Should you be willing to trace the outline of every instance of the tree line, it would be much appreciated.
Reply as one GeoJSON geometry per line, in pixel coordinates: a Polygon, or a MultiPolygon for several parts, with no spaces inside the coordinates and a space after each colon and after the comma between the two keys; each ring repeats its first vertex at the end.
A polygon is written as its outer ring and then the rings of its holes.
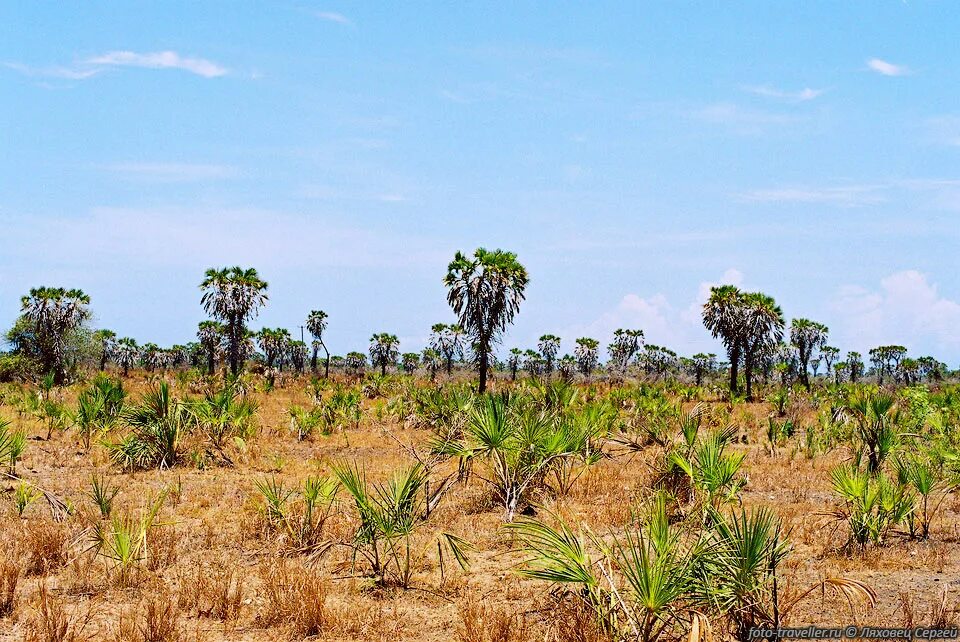
{"type": "Polygon", "coordinates": [[[512,348],[501,362],[494,353],[519,310],[530,278],[512,251],[478,249],[471,256],[458,251],[443,278],[455,322],[433,324],[427,348],[419,352],[401,353],[399,337],[388,332],[373,333],[366,352],[352,351],[343,356],[331,354],[324,340],[329,316],[321,309],[309,311],[303,326],[312,338],[309,345],[281,327],[252,330],[249,326],[269,300],[268,285],[254,268],[209,268],[200,284],[200,305],[210,318],[199,323],[195,340],[164,349],[153,343],[142,344],[107,329],[90,330],[90,297],[81,290],[55,287],[36,287],[21,299],[21,313],[6,336],[11,352],[0,356],[0,379],[48,376],[57,386],[66,383],[84,363],[94,363],[103,371],[111,362],[127,376],[131,368],[141,367],[148,371],[190,366],[213,373],[221,366],[234,377],[254,360],[268,370],[319,371],[327,378],[334,367],[358,375],[369,365],[384,375],[392,368],[408,372],[425,369],[432,379],[443,369],[450,376],[456,363],[472,363],[478,373],[478,391],[485,392],[490,371],[499,369],[515,379],[521,370],[531,376],[590,377],[599,371],[619,379],[632,372],[656,379],[685,374],[700,386],[706,377],[726,372],[730,393],[753,399],[755,379],[777,377],[784,385],[796,381],[808,389],[820,371],[837,383],[875,376],[879,383],[910,384],[947,378],[947,365],[930,356],[910,358],[904,345],[879,346],[868,351],[869,371],[860,352],[849,351],[841,361],[839,349],[827,344],[829,329],[823,324],[804,318],[793,319],[787,327],[783,312],[772,297],[761,292],[745,292],[730,284],[713,287],[701,313],[705,328],[725,347],[726,362],[709,352],[683,357],[667,347],[646,343],[642,329],[617,329],[606,349],[608,360],[601,366],[598,341],[590,337],[577,337],[572,353],[560,355],[561,337],[545,333],[531,349],[512,348]]]}

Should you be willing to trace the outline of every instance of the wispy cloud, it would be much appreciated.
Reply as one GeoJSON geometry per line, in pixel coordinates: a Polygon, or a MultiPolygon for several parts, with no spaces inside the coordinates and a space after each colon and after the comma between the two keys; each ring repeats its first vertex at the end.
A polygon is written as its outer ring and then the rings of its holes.
{"type": "Polygon", "coordinates": [[[184,163],[119,163],[103,166],[104,169],[130,179],[158,182],[188,182],[210,180],[218,180],[232,178],[239,174],[235,167],[225,165],[184,163]]]}
{"type": "Polygon", "coordinates": [[[815,99],[823,94],[825,90],[807,88],[797,91],[789,91],[783,90],[767,85],[760,86],[745,86],[743,89],[748,92],[763,97],[777,99],[792,102],[803,102],[815,99]]]}
{"type": "Polygon", "coordinates": [[[825,204],[846,207],[856,207],[886,202],[897,196],[908,192],[933,194],[939,198],[930,204],[940,209],[956,209],[956,193],[960,185],[960,180],[948,178],[903,178],[899,179],[887,179],[869,183],[847,184],[820,186],[785,186],[748,190],[734,194],[734,199],[741,202],[767,204],[825,204]],[[952,197],[947,201],[943,200],[947,196],[952,197]]]}
{"type": "Polygon", "coordinates": [[[87,59],[83,64],[95,66],[124,66],[155,69],[178,69],[204,77],[211,78],[222,76],[227,73],[227,69],[220,65],[207,59],[182,56],[175,51],[166,51],[146,53],[138,53],[130,51],[113,51],[105,54],[87,59]]]}
{"type": "Polygon", "coordinates": [[[907,66],[894,64],[878,58],[872,58],[867,61],[867,65],[869,69],[885,76],[901,76],[910,74],[910,70],[907,66]]]}
{"type": "Polygon", "coordinates": [[[3,66],[27,76],[34,77],[43,77],[58,78],[68,80],[81,80],[89,78],[101,72],[103,69],[99,67],[75,67],[75,68],[59,66],[43,67],[34,67],[20,63],[14,62],[3,62],[3,66]]]}
{"type": "Polygon", "coordinates": [[[881,202],[885,199],[881,192],[888,186],[879,184],[868,184],[864,185],[851,185],[831,187],[792,187],[750,190],[736,195],[737,200],[744,202],[761,203],[791,203],[814,204],[829,204],[853,207],[881,202]]]}
{"type": "Polygon", "coordinates": [[[337,12],[323,11],[313,13],[318,18],[327,21],[345,25],[352,25],[353,23],[349,18],[342,14],[337,12]]]}
{"type": "Polygon", "coordinates": [[[3,66],[30,77],[45,77],[69,80],[83,80],[91,78],[110,68],[119,67],[132,67],[152,69],[177,69],[207,78],[213,78],[226,75],[229,71],[223,66],[207,59],[183,56],[174,51],[167,51],[140,53],[129,51],[113,51],[78,61],[69,66],[32,66],[17,62],[3,62],[3,66]]]}
{"type": "Polygon", "coordinates": [[[708,123],[727,127],[741,133],[754,134],[761,133],[772,127],[795,124],[803,120],[798,116],[791,114],[749,108],[728,102],[718,102],[688,113],[692,118],[708,123]]]}

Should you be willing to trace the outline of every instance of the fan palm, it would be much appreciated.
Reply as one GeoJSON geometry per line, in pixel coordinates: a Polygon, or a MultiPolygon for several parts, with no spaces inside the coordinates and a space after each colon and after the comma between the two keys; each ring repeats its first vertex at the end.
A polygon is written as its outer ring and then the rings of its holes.
{"type": "Polygon", "coordinates": [[[322,347],[325,353],[325,371],[324,376],[329,378],[330,354],[323,340],[323,336],[328,324],[327,317],[327,313],[321,310],[312,310],[307,317],[306,326],[307,330],[313,338],[312,345],[311,366],[311,370],[316,372],[317,366],[318,350],[322,347]]]}
{"type": "Polygon", "coordinates": [[[550,334],[546,334],[540,337],[538,344],[538,349],[540,354],[543,359],[546,371],[547,377],[553,373],[556,356],[559,351],[561,341],[560,337],[550,334]]]}
{"type": "Polygon", "coordinates": [[[807,319],[800,318],[792,321],[790,329],[790,341],[797,351],[798,369],[801,382],[808,391],[810,390],[810,383],[807,370],[814,352],[824,346],[829,329],[824,325],[807,319]]]}
{"type": "Polygon", "coordinates": [[[517,313],[529,280],[526,269],[518,262],[515,254],[501,250],[489,251],[483,248],[478,248],[471,259],[459,251],[449,266],[444,282],[448,289],[447,299],[471,341],[476,354],[479,371],[478,392],[486,392],[487,377],[492,349],[517,313]]]}
{"type": "Polygon", "coordinates": [[[385,333],[377,333],[372,336],[370,341],[369,352],[372,366],[376,367],[379,366],[381,370],[381,376],[385,376],[387,366],[395,364],[399,357],[399,340],[396,335],[385,333]]]}
{"type": "Polygon", "coordinates": [[[260,278],[256,270],[252,268],[246,269],[235,266],[230,268],[208,269],[200,286],[202,292],[201,303],[205,311],[213,317],[225,323],[228,357],[231,373],[236,376],[240,370],[244,356],[247,335],[246,322],[255,317],[268,298],[266,292],[268,284],[260,278]]]}
{"type": "Polygon", "coordinates": [[[581,337],[576,340],[576,346],[574,350],[574,356],[577,362],[578,369],[585,377],[589,377],[590,375],[597,366],[599,358],[598,353],[599,341],[588,337],[581,337]]]}
{"type": "Polygon", "coordinates": [[[91,316],[89,309],[90,297],[81,290],[48,287],[30,289],[29,294],[21,298],[21,311],[32,327],[34,343],[40,365],[44,373],[53,373],[55,385],[62,385],[66,379],[68,355],[68,341],[71,334],[77,331],[91,316]]]}
{"type": "Polygon", "coordinates": [[[197,337],[207,357],[207,374],[213,374],[216,366],[216,354],[221,343],[224,332],[224,326],[216,321],[210,320],[206,320],[199,323],[198,328],[197,337]]]}

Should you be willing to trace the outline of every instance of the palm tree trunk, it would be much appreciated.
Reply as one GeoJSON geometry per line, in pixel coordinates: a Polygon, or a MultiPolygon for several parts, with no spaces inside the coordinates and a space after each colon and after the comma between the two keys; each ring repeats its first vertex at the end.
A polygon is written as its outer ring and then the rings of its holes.
{"type": "Polygon", "coordinates": [[[487,377],[488,359],[489,359],[487,346],[479,346],[479,378],[478,393],[483,394],[486,390],[487,377]]]}
{"type": "Polygon", "coordinates": [[[318,359],[318,346],[314,346],[313,348],[311,360],[311,369],[314,373],[317,371],[318,359]]]}
{"type": "Polygon", "coordinates": [[[737,344],[729,353],[730,363],[730,381],[729,386],[731,394],[736,395],[738,392],[739,364],[740,354],[740,348],[737,344]]]}
{"type": "Polygon", "coordinates": [[[746,392],[746,401],[753,401],[752,390],[753,358],[751,353],[747,353],[745,357],[745,370],[746,392]]]}
{"type": "Polygon", "coordinates": [[[214,350],[212,347],[208,350],[207,361],[207,371],[209,375],[213,375],[215,370],[215,355],[214,350]]]}

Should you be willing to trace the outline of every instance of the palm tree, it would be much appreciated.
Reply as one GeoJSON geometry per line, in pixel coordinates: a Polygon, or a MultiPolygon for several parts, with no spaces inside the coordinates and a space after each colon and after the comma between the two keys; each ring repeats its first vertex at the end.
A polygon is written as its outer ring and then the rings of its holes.
{"type": "Polygon", "coordinates": [[[381,376],[385,376],[387,366],[391,364],[395,364],[399,356],[399,340],[396,335],[385,333],[373,334],[370,341],[369,351],[372,367],[381,367],[381,376]]]}
{"type": "Polygon", "coordinates": [[[33,337],[38,358],[44,373],[52,373],[55,385],[61,385],[66,381],[69,338],[92,316],[89,310],[90,297],[81,290],[48,287],[44,286],[30,290],[29,294],[21,298],[21,311],[32,327],[33,337]]]}
{"type": "Polygon", "coordinates": [[[140,351],[135,340],[128,337],[118,339],[115,349],[115,360],[118,366],[122,368],[124,377],[129,376],[129,369],[136,364],[140,357],[140,351]]]}
{"type": "Polygon", "coordinates": [[[840,352],[838,348],[831,346],[825,345],[820,348],[820,353],[822,361],[826,364],[826,375],[829,375],[834,364],[837,360],[840,352]]]}
{"type": "Polygon", "coordinates": [[[748,401],[752,401],[752,381],[753,369],[758,363],[763,354],[776,348],[782,339],[785,322],[781,309],[776,304],[773,298],[760,292],[748,293],[743,296],[744,308],[744,318],[743,349],[746,384],[746,396],[748,401]]]}
{"type": "Polygon", "coordinates": [[[856,383],[863,374],[864,366],[861,353],[854,351],[848,352],[846,362],[851,382],[856,383]]]}
{"type": "Polygon", "coordinates": [[[589,377],[594,369],[596,368],[599,360],[598,353],[599,341],[588,337],[581,337],[576,340],[576,346],[574,350],[574,356],[577,362],[577,366],[579,370],[585,377],[589,377]]]}
{"type": "Polygon", "coordinates": [[[93,337],[95,341],[99,344],[100,350],[99,369],[102,373],[106,369],[106,365],[111,357],[116,338],[116,333],[108,329],[101,329],[94,332],[93,337]]]}
{"type": "Polygon", "coordinates": [[[216,353],[221,344],[224,329],[223,325],[216,321],[206,320],[199,323],[198,328],[197,337],[207,357],[207,373],[212,375],[214,373],[216,364],[216,353]]]}
{"type": "Polygon", "coordinates": [[[808,375],[808,366],[815,350],[824,346],[829,330],[825,325],[806,319],[801,318],[792,320],[790,331],[790,342],[796,348],[798,361],[798,369],[801,382],[808,391],[810,390],[810,383],[808,375]]]}
{"type": "Polygon", "coordinates": [[[289,332],[285,329],[279,328],[275,329],[263,328],[256,336],[261,349],[263,351],[267,367],[274,367],[275,364],[282,370],[284,358],[286,356],[291,338],[289,332]]]}
{"type": "Polygon", "coordinates": [[[440,367],[441,358],[438,352],[432,348],[425,348],[421,354],[423,366],[429,371],[431,381],[435,381],[436,374],[440,367]]]}
{"type": "Polygon", "coordinates": [[[730,381],[729,386],[731,394],[737,395],[739,389],[738,382],[739,374],[738,370],[743,350],[744,311],[743,304],[744,294],[736,287],[732,285],[724,285],[711,288],[710,297],[703,307],[702,316],[706,329],[711,332],[712,336],[721,340],[727,352],[730,366],[730,381]]]}
{"type": "Polygon", "coordinates": [[[560,337],[550,334],[546,334],[540,337],[538,345],[538,350],[544,361],[547,376],[553,373],[555,359],[560,347],[561,340],[560,337]]]}
{"type": "Polygon", "coordinates": [[[312,346],[311,369],[316,373],[317,367],[318,348],[322,347],[325,354],[325,378],[329,378],[330,354],[323,340],[323,334],[327,327],[327,313],[321,310],[314,310],[309,313],[306,323],[306,328],[313,338],[312,346]]]}
{"type": "Polygon", "coordinates": [[[461,326],[456,324],[451,324],[437,323],[431,327],[430,347],[445,359],[447,376],[451,376],[453,363],[456,358],[462,358],[464,349],[463,342],[463,330],[461,326]]]}
{"type": "Polygon", "coordinates": [[[304,369],[308,352],[307,346],[303,341],[297,340],[288,340],[287,345],[287,355],[289,361],[298,373],[302,374],[304,369]]]}
{"type": "Polygon", "coordinates": [[[268,299],[266,292],[268,284],[259,278],[258,272],[254,268],[245,269],[238,266],[228,268],[208,269],[200,286],[203,292],[201,303],[205,311],[213,317],[225,323],[229,365],[233,376],[239,374],[248,338],[246,322],[255,317],[268,299]]]}
{"type": "Polygon", "coordinates": [[[695,385],[701,386],[703,375],[707,372],[712,371],[715,367],[716,359],[716,355],[712,353],[697,353],[691,359],[691,365],[695,378],[695,385]]]}
{"type": "Polygon", "coordinates": [[[500,250],[490,251],[479,247],[471,259],[459,251],[449,266],[444,282],[449,291],[447,299],[472,342],[479,369],[479,394],[486,391],[487,375],[492,349],[515,316],[524,297],[524,292],[529,280],[526,269],[517,260],[516,254],[500,250]]]}
{"type": "Polygon", "coordinates": [[[402,369],[409,374],[415,372],[420,363],[420,355],[416,353],[404,353],[401,357],[402,369]]]}
{"type": "Polygon", "coordinates": [[[644,334],[642,330],[621,329],[615,330],[613,341],[608,345],[607,349],[610,360],[610,365],[621,374],[625,374],[631,360],[638,354],[642,347],[644,339],[644,334]]]}
{"type": "Polygon", "coordinates": [[[519,348],[511,348],[507,362],[508,368],[511,374],[511,380],[516,380],[516,376],[520,366],[523,353],[519,348]]]}
{"type": "Polygon", "coordinates": [[[773,298],[761,292],[750,292],[743,295],[744,317],[743,348],[743,364],[747,382],[747,401],[753,401],[753,370],[764,353],[775,349],[783,337],[783,313],[773,298]]]}

